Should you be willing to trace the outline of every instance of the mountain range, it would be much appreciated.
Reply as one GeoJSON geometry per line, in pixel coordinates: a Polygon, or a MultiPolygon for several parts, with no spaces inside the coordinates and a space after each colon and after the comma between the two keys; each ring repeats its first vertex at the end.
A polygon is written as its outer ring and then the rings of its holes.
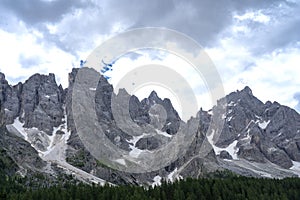
{"type": "Polygon", "coordinates": [[[23,83],[12,86],[7,81],[4,74],[0,72],[0,166],[3,173],[10,175],[17,174],[24,177],[39,173],[54,181],[61,176],[70,175],[81,181],[98,183],[148,185],[159,185],[163,179],[171,181],[178,179],[190,177],[204,177],[211,173],[227,170],[243,176],[278,178],[300,176],[300,115],[293,109],[275,102],[262,102],[254,96],[250,88],[246,86],[243,90],[233,92],[218,101],[214,107],[207,111],[200,109],[196,116],[185,122],[180,117],[169,99],[161,99],[154,90],[147,98],[140,101],[137,97],[129,95],[124,88],[115,95],[113,87],[107,80],[93,69],[86,68],[74,69],[69,74],[69,86],[65,89],[56,83],[54,74],[45,75],[35,74],[23,83]],[[98,159],[85,145],[79,132],[86,131],[84,135],[94,131],[95,127],[85,125],[95,123],[88,117],[91,112],[87,106],[81,102],[92,94],[97,125],[103,130],[107,140],[114,145],[103,147],[103,154],[110,153],[117,148],[127,153],[126,157],[118,159],[118,154],[114,153],[110,155],[113,159],[108,161],[98,159]],[[109,165],[113,161],[122,169],[132,165],[133,161],[143,156],[148,168],[144,172],[119,170],[109,165]],[[76,84],[82,71],[88,80],[96,80],[95,87],[90,87],[88,83],[83,81],[80,85],[76,84]],[[113,112],[126,113],[127,106],[131,122],[124,121],[113,112]],[[75,102],[83,118],[78,122],[74,114],[75,102]],[[174,138],[181,139],[180,147],[168,144],[174,142],[174,138]],[[162,157],[155,156],[151,157],[151,152],[160,152],[162,157]],[[158,150],[165,147],[169,148],[167,154],[158,150]],[[114,107],[110,106],[113,98],[116,103],[114,107]],[[78,98],[74,99],[74,93],[79,94],[78,98]],[[82,90],[84,83],[88,90],[82,90]],[[129,131],[136,132],[135,135],[129,131]]]}

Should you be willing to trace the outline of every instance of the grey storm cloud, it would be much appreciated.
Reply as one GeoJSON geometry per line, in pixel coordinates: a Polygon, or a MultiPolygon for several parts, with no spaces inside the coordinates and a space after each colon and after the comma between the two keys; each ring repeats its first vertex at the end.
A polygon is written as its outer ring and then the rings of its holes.
{"type": "Polygon", "coordinates": [[[285,4],[281,4],[273,5],[268,9],[266,14],[270,16],[270,23],[266,24],[261,24],[257,22],[250,22],[245,25],[251,28],[252,32],[248,34],[246,39],[240,41],[250,49],[251,49],[253,54],[260,55],[267,52],[271,52],[277,49],[282,49],[287,46],[294,45],[300,40],[300,17],[298,13],[300,13],[300,4],[295,3],[285,2],[285,4]]]}
{"type": "Polygon", "coordinates": [[[257,0],[251,1],[225,0],[221,1],[201,0],[193,0],[189,1],[177,0],[168,0],[162,1],[158,0],[152,1],[142,1],[134,0],[130,4],[123,0],[122,3],[114,1],[109,2],[108,8],[112,9],[112,14],[121,16],[129,21],[134,22],[132,27],[155,26],[162,26],[180,31],[190,36],[195,39],[203,45],[207,45],[214,40],[219,33],[226,27],[232,23],[232,12],[243,12],[249,9],[264,8],[278,2],[277,0],[271,1],[261,1],[257,0]]]}
{"type": "MultiPolygon", "coordinates": [[[[232,13],[236,13],[243,14],[246,10],[271,8],[280,3],[292,4],[284,0],[263,1],[259,0],[246,1],[234,0],[224,0],[220,1],[204,0],[192,0],[188,1],[180,0],[162,0],[143,1],[139,0],[121,1],[108,0],[104,1],[96,1],[92,0],[86,1],[57,0],[49,1],[30,0],[26,1],[20,0],[2,0],[0,3],[0,10],[11,14],[23,21],[28,25],[35,27],[44,34],[44,40],[54,43],[63,50],[74,54],[79,49],[88,49],[92,42],[93,36],[110,34],[116,23],[124,24],[126,29],[151,26],[156,27],[164,27],[176,30],[186,34],[194,39],[204,46],[212,46],[217,40],[224,29],[233,23],[232,13]],[[81,11],[84,17],[80,19],[69,20],[61,26],[57,33],[54,34],[50,33],[45,24],[49,23],[54,24],[60,23],[62,19],[68,15],[73,15],[76,9],[81,11]]],[[[281,45],[287,43],[288,37],[281,36],[286,33],[280,31],[275,34],[271,33],[266,35],[261,34],[262,38],[257,39],[253,35],[251,40],[259,42],[268,38],[276,37],[266,42],[266,48],[272,48],[276,44],[281,45]]],[[[295,33],[300,28],[295,28],[293,21],[285,26],[290,26],[292,37],[298,40],[300,35],[295,33]]]]}
{"type": "Polygon", "coordinates": [[[33,25],[40,22],[55,22],[61,19],[64,14],[69,12],[75,8],[82,8],[86,5],[80,1],[63,0],[51,1],[31,0],[27,1],[21,0],[13,0],[15,1],[7,0],[1,0],[0,4],[3,10],[10,11],[26,23],[33,25]]]}
{"type": "MultiPolygon", "coordinates": [[[[268,46],[273,48],[273,49],[287,45],[297,43],[295,42],[300,41],[300,17],[296,15],[296,12],[295,14],[296,18],[295,18],[291,21],[288,23],[283,23],[279,25],[281,26],[276,27],[276,31],[272,36],[267,42],[267,44],[268,46]]],[[[299,6],[297,12],[299,13],[300,11],[299,6]]]]}

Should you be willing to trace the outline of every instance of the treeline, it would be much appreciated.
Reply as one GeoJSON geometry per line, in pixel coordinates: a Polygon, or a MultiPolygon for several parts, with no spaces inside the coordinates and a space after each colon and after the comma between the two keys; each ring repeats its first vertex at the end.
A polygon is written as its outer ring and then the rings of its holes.
{"type": "Polygon", "coordinates": [[[66,184],[36,189],[26,188],[22,183],[22,179],[10,178],[7,176],[2,176],[0,180],[0,199],[35,199],[39,200],[44,199],[54,199],[52,200],[63,199],[69,200],[72,199],[85,199],[89,200],[96,199],[104,199],[115,200],[119,199],[134,200],[174,199],[175,200],[211,199],[216,200],[251,199],[255,200],[260,199],[281,200],[290,199],[300,199],[300,178],[288,178],[280,180],[276,179],[262,179],[242,177],[218,178],[188,179],[177,181],[173,183],[169,183],[163,182],[161,186],[147,188],[129,185],[125,186],[112,186],[106,185],[102,187],[97,185],[77,184],[66,184]]]}

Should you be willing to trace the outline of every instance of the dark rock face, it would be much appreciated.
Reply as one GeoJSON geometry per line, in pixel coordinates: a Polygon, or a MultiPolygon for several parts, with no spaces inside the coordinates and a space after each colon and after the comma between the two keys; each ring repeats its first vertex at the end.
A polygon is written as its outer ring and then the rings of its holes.
{"type": "MultiPolygon", "coordinates": [[[[3,106],[0,106],[0,124],[0,128],[4,129],[6,121],[5,120],[5,116],[4,109],[1,107],[3,106]]],[[[1,102],[0,100],[0,105],[1,105],[1,102]]]]}
{"type": "Polygon", "coordinates": [[[10,160],[11,166],[6,166],[11,168],[9,169],[3,169],[9,174],[15,173],[20,167],[21,167],[33,170],[41,170],[46,164],[39,156],[37,151],[27,142],[21,138],[14,135],[7,131],[5,127],[5,119],[4,121],[5,114],[2,108],[1,107],[0,116],[0,153],[0,157],[4,155],[7,157],[5,158],[10,160]]]}
{"type": "Polygon", "coordinates": [[[147,109],[148,109],[147,105],[141,103],[137,97],[133,95],[130,99],[129,104],[129,110],[131,118],[138,124],[140,125],[149,124],[151,120],[147,109]]]}
{"type": "Polygon", "coordinates": [[[19,115],[20,109],[20,94],[22,90],[22,84],[20,83],[15,86],[11,87],[6,80],[4,74],[0,73],[0,91],[1,89],[0,96],[0,101],[2,102],[2,106],[5,112],[5,117],[6,123],[13,123],[14,118],[15,118],[19,115]]]}
{"type": "MultiPolygon", "coordinates": [[[[290,168],[292,165],[292,160],[299,161],[299,148],[297,144],[300,136],[300,115],[292,109],[275,102],[273,103],[269,102],[263,103],[255,97],[249,87],[247,87],[241,91],[234,92],[226,96],[227,110],[225,117],[225,123],[222,132],[216,145],[220,147],[226,147],[234,141],[238,141],[237,147],[239,148],[238,155],[241,158],[251,161],[260,162],[264,162],[267,160],[284,168],[290,168]]],[[[215,110],[224,105],[218,104],[215,109],[215,110]]]]}
{"type": "Polygon", "coordinates": [[[40,130],[44,131],[51,136],[53,128],[60,125],[63,117],[63,98],[62,100],[63,91],[56,83],[54,74],[49,74],[49,76],[45,76],[37,74],[31,77],[24,83],[23,88],[21,95],[21,118],[25,123],[25,127],[36,127],[40,130]]]}
{"type": "Polygon", "coordinates": [[[232,160],[232,156],[226,151],[224,151],[224,150],[220,152],[220,158],[223,159],[227,159],[232,160]]]}
{"type": "Polygon", "coordinates": [[[35,169],[39,170],[43,168],[46,164],[39,156],[37,151],[27,142],[20,138],[8,132],[7,132],[0,134],[0,146],[6,150],[8,154],[19,166],[23,166],[30,169],[35,169]]]}
{"type": "Polygon", "coordinates": [[[57,86],[54,74],[49,74],[49,76],[42,75],[36,74],[29,78],[24,84],[20,83],[14,86],[10,86],[5,79],[4,74],[0,74],[0,83],[1,93],[0,97],[5,113],[6,124],[11,124],[17,116],[20,120],[20,121],[24,122],[26,127],[30,128],[35,127],[45,132],[50,135],[52,134],[53,127],[56,127],[62,123],[63,113],[63,102],[64,92],[61,86],[57,86]]]}
{"type": "Polygon", "coordinates": [[[254,145],[244,145],[239,148],[238,156],[241,158],[243,158],[250,161],[256,162],[260,162],[262,163],[266,162],[267,159],[266,159],[261,151],[254,145]]]}
{"type": "MultiPolygon", "coordinates": [[[[140,103],[137,97],[133,96],[130,98],[130,102],[129,106],[130,110],[130,115],[133,120],[138,124],[141,125],[150,124],[151,122],[151,111],[149,114],[149,112],[153,106],[158,105],[162,106],[161,111],[163,109],[166,113],[167,117],[166,115],[165,123],[163,124],[162,131],[168,132],[166,133],[173,135],[178,131],[178,130],[180,123],[181,120],[177,112],[174,108],[170,100],[168,99],[163,99],[159,98],[156,92],[152,91],[148,98],[143,99],[140,103]]],[[[153,113],[152,116],[154,115],[153,113]]]]}
{"type": "Polygon", "coordinates": [[[158,97],[156,92],[154,90],[149,96],[147,99],[142,100],[141,104],[142,104],[145,109],[146,109],[148,113],[151,107],[152,106],[156,104],[160,105],[165,109],[167,116],[166,121],[162,129],[162,131],[164,131],[171,135],[172,135],[176,134],[180,125],[180,122],[181,120],[177,112],[172,105],[170,100],[166,98],[163,100],[158,97]]]}
{"type": "Polygon", "coordinates": [[[157,138],[153,137],[150,137],[146,138],[142,138],[136,143],[136,147],[138,147],[138,148],[143,150],[147,149],[149,150],[153,150],[159,147],[160,145],[161,147],[161,143],[157,138]]]}
{"type": "Polygon", "coordinates": [[[248,86],[244,90],[231,93],[231,94],[227,95],[225,99],[218,102],[226,102],[225,105],[221,103],[217,105],[216,109],[222,106],[227,106],[227,111],[226,116],[220,116],[225,118],[225,123],[221,135],[217,144],[219,146],[225,146],[231,143],[236,140],[236,136],[242,132],[245,127],[249,124],[252,119],[256,119],[256,116],[260,116],[263,111],[262,107],[264,105],[262,102],[252,95],[252,92],[248,86]]]}

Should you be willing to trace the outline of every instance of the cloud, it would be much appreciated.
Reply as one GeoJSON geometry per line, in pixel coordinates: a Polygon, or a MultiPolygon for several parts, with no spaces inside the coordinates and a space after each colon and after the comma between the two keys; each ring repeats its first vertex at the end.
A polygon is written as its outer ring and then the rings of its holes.
{"type": "Polygon", "coordinates": [[[50,1],[32,0],[28,1],[18,0],[10,1],[12,0],[2,0],[0,6],[1,4],[2,11],[5,10],[10,12],[29,25],[35,25],[35,24],[47,21],[48,22],[56,22],[62,19],[65,14],[72,11],[73,9],[86,7],[87,3],[83,3],[82,1],[66,1],[58,0],[50,1]]]}
{"type": "Polygon", "coordinates": [[[91,41],[102,40],[104,35],[108,36],[127,29],[132,28],[150,26],[156,26],[165,27],[177,30],[190,36],[205,46],[215,42],[218,36],[226,27],[232,23],[232,12],[244,12],[249,9],[266,8],[280,1],[264,2],[266,1],[252,1],[247,3],[239,1],[232,1],[226,0],[219,2],[207,0],[200,1],[196,0],[189,1],[175,0],[158,1],[160,0],[146,1],[131,0],[129,4],[128,1],[63,1],[59,0],[49,1],[45,1],[31,0],[30,3],[21,0],[13,1],[5,0],[0,2],[3,13],[11,13],[30,27],[33,26],[43,33],[45,37],[44,40],[48,40],[55,43],[61,48],[67,51],[74,53],[80,49],[89,50],[93,49],[96,45],[91,41]]]}
{"type": "Polygon", "coordinates": [[[134,0],[128,1],[102,0],[103,1],[93,0],[83,1],[43,0],[17,1],[3,0],[0,3],[0,54],[4,55],[0,61],[0,71],[5,72],[12,82],[23,80],[35,72],[44,73],[53,72],[57,74],[57,80],[67,87],[67,74],[73,66],[79,66],[79,61],[85,59],[93,49],[106,39],[125,30],[133,28],[152,26],[170,28],[184,33],[194,39],[205,48],[217,66],[223,79],[227,93],[243,87],[247,84],[252,88],[254,93],[263,100],[272,99],[291,106],[296,106],[297,102],[293,97],[298,92],[299,84],[296,75],[300,72],[295,64],[299,62],[300,52],[300,6],[298,1],[284,0],[263,1],[259,0],[246,1],[232,0],[215,1],[207,0],[197,0],[185,1],[181,0],[149,1],[134,0]]]}
{"type": "Polygon", "coordinates": [[[269,53],[279,48],[283,48],[295,43],[300,40],[300,35],[298,34],[300,31],[300,17],[298,14],[300,11],[300,4],[285,2],[280,2],[282,3],[273,4],[269,7],[263,8],[257,9],[259,10],[248,9],[244,12],[235,13],[233,16],[234,20],[232,25],[227,27],[227,30],[224,31],[224,37],[230,37],[240,41],[240,45],[246,47],[250,50],[252,54],[258,55],[258,56],[265,53],[269,53]]]}
{"type": "Polygon", "coordinates": [[[255,95],[264,102],[269,100],[273,101],[277,101],[282,104],[292,107],[296,107],[296,102],[293,97],[295,92],[299,91],[300,85],[300,81],[298,77],[300,70],[298,66],[300,62],[300,49],[292,45],[281,49],[277,49],[272,52],[258,56],[252,54],[249,49],[243,47],[238,45],[236,40],[225,39],[220,43],[223,45],[211,49],[207,49],[208,53],[214,61],[222,77],[226,93],[229,93],[236,89],[241,89],[248,85],[253,91],[254,95],[255,95]],[[224,67],[224,63],[226,63],[226,67],[224,67]]]}
{"type": "Polygon", "coordinates": [[[297,105],[295,106],[296,110],[300,111],[300,92],[298,92],[294,94],[294,98],[297,102],[297,105]]]}
{"type": "Polygon", "coordinates": [[[0,62],[0,71],[5,73],[6,77],[10,82],[12,84],[16,84],[17,82],[26,80],[30,76],[36,73],[44,73],[42,74],[55,73],[57,76],[57,81],[62,84],[66,88],[68,81],[67,82],[68,73],[71,71],[72,67],[76,61],[76,59],[73,55],[62,50],[53,45],[46,44],[42,44],[37,42],[37,36],[33,34],[29,30],[25,29],[23,33],[14,34],[6,32],[7,31],[0,30],[0,39],[1,43],[0,48],[0,55],[2,55],[0,62]]]}

